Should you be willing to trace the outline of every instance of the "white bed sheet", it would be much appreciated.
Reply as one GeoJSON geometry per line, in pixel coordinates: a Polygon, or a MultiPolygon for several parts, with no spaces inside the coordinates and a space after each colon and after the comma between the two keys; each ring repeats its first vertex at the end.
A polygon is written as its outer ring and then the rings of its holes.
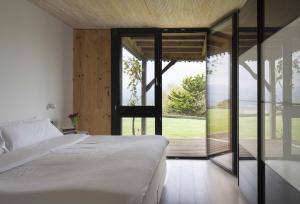
{"type": "Polygon", "coordinates": [[[75,136],[75,138],[70,136],[64,136],[61,142],[57,139],[47,144],[41,144],[33,148],[26,150],[22,149],[26,154],[19,153],[15,160],[19,161],[10,166],[19,166],[8,170],[2,168],[3,160],[0,163],[2,170],[5,172],[0,173],[0,199],[3,204],[7,203],[14,204],[18,203],[27,204],[70,203],[75,204],[84,203],[91,204],[98,203],[119,204],[123,203],[134,204],[142,204],[152,178],[157,167],[162,157],[168,142],[164,137],[157,136],[117,137],[106,136],[93,137],[75,136]]]}
{"type": "Polygon", "coordinates": [[[77,143],[84,140],[84,139],[88,137],[87,135],[79,134],[74,134],[72,135],[64,136],[53,138],[39,143],[22,148],[12,151],[3,155],[1,155],[0,160],[0,173],[11,169],[24,164],[48,154],[52,151],[56,149],[63,148],[77,143]]]}

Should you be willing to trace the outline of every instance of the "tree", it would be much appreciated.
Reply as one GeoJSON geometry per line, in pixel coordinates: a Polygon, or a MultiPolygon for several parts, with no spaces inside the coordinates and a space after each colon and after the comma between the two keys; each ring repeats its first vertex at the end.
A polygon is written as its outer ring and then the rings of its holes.
{"type": "MultiPolygon", "coordinates": [[[[123,72],[129,76],[129,82],[127,87],[130,91],[131,94],[129,100],[128,105],[131,106],[135,106],[137,103],[139,99],[138,95],[137,94],[137,88],[139,83],[141,83],[142,79],[142,68],[141,64],[138,59],[131,57],[133,58],[128,58],[128,59],[124,61],[124,67],[123,72]]],[[[135,117],[133,117],[132,122],[132,132],[134,136],[135,134],[135,117]]]]}
{"type": "Polygon", "coordinates": [[[206,91],[205,78],[203,74],[202,75],[198,74],[199,75],[188,77],[183,79],[181,86],[181,88],[177,89],[173,88],[168,96],[167,111],[169,113],[173,113],[187,115],[198,116],[202,116],[204,115],[206,111],[205,96],[206,91]]]}

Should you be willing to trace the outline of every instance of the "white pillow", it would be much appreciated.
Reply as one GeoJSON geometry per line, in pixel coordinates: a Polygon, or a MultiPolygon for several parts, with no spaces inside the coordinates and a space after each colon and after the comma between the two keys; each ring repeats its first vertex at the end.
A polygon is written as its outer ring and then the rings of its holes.
{"type": "Polygon", "coordinates": [[[45,140],[63,135],[50,121],[49,119],[44,119],[40,120],[36,120],[31,122],[21,123],[13,125],[6,126],[0,127],[2,131],[2,135],[5,141],[7,149],[10,151],[26,146],[38,143],[45,140]]]}
{"type": "Polygon", "coordinates": [[[5,142],[2,136],[1,131],[0,129],[0,155],[5,153],[8,152],[8,151],[5,145],[5,142]]]}
{"type": "Polygon", "coordinates": [[[27,118],[22,120],[18,120],[5,122],[1,122],[0,124],[0,128],[4,126],[7,126],[19,124],[25,122],[32,122],[38,120],[37,117],[30,117],[32,118],[27,118]]]}

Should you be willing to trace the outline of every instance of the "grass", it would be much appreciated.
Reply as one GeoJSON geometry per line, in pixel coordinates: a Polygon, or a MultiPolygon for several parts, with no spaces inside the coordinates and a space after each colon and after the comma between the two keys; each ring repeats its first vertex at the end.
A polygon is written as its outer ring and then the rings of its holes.
{"type": "MultiPolygon", "coordinates": [[[[205,119],[189,119],[175,118],[171,118],[163,117],[163,135],[169,138],[204,138],[205,136],[205,127],[206,123],[205,119]]],[[[132,118],[123,118],[122,122],[123,126],[123,135],[132,135],[132,118]]],[[[156,133],[155,132],[154,126],[155,128],[154,118],[147,118],[146,121],[146,134],[152,135],[156,133]]],[[[135,127],[136,133],[137,135],[141,134],[141,118],[135,118],[135,127]]]]}
{"type": "MultiPolygon", "coordinates": [[[[206,134],[206,122],[205,118],[198,119],[194,118],[176,118],[164,117],[162,122],[163,126],[163,135],[169,138],[205,138],[206,134]]],[[[212,122],[211,128],[214,133],[221,132],[225,132],[228,128],[228,113],[225,109],[213,109],[209,111],[213,120],[217,122],[212,122]],[[227,121],[227,127],[225,122],[224,121],[227,121]],[[222,123],[218,122],[217,121],[222,121],[222,123]]],[[[123,135],[132,135],[132,118],[123,118],[123,135]]],[[[147,132],[145,133],[151,135],[155,133],[154,129],[155,125],[154,122],[154,118],[146,118],[146,126],[147,132]]],[[[141,134],[141,118],[135,118],[136,135],[141,134]]]]}
{"type": "Polygon", "coordinates": [[[221,133],[228,132],[229,130],[230,125],[229,120],[229,110],[227,109],[215,108],[213,109],[209,109],[208,112],[209,121],[208,126],[208,130],[213,134],[217,133],[221,133]]]}
{"type": "Polygon", "coordinates": [[[204,138],[206,134],[206,120],[204,119],[192,119],[172,118],[163,118],[163,135],[169,138],[204,138]]]}
{"type": "MultiPolygon", "coordinates": [[[[163,117],[163,135],[169,138],[190,138],[205,138],[206,134],[206,119],[199,119],[175,118],[163,117]]],[[[209,109],[208,113],[210,117],[210,123],[208,127],[211,133],[221,133],[228,132],[229,122],[229,114],[228,110],[224,109],[209,109]]],[[[257,118],[254,116],[244,115],[239,118],[240,127],[239,128],[240,134],[240,138],[247,139],[245,138],[252,139],[257,137],[257,128],[256,130],[257,122],[257,118]]],[[[292,140],[300,143],[300,118],[293,118],[292,121],[292,140]]],[[[132,118],[123,118],[123,135],[132,135],[132,118]]],[[[155,124],[154,118],[147,118],[146,120],[147,130],[146,134],[153,135],[155,134],[155,124]]],[[[282,116],[277,114],[276,121],[276,138],[282,138],[282,116]]],[[[141,125],[141,118],[135,118],[136,135],[140,135],[141,133],[140,129],[141,125]]],[[[266,116],[265,121],[265,132],[266,138],[270,138],[269,129],[269,118],[270,117],[266,116]]]]}

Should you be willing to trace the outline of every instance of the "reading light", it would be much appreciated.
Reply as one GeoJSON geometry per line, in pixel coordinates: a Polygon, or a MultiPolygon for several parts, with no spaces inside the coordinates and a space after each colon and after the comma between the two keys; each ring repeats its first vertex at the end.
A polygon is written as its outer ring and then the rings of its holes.
{"type": "Polygon", "coordinates": [[[56,105],[54,104],[48,103],[50,104],[47,104],[46,108],[47,110],[51,110],[52,108],[52,110],[56,109],[56,105]]]}

